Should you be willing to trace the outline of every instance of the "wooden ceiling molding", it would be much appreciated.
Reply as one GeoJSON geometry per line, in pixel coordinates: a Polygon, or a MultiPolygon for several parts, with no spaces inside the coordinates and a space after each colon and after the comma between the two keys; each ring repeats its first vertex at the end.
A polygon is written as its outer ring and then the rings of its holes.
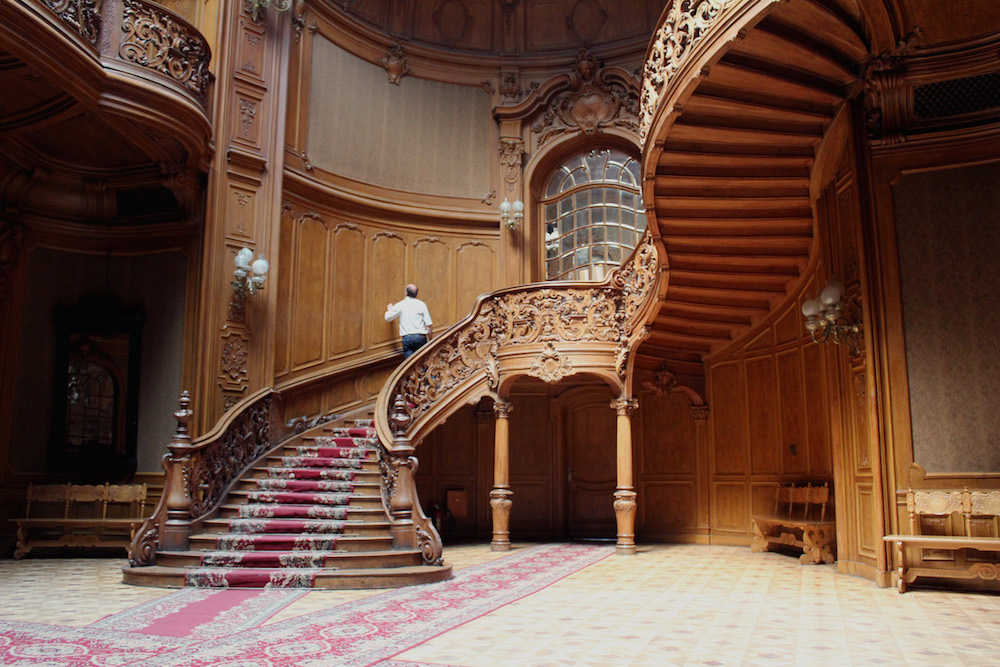
{"type": "Polygon", "coordinates": [[[208,69],[210,55],[206,39],[180,16],[146,0],[105,0],[101,3],[47,0],[0,4],[0,116],[0,208],[43,225],[97,224],[118,229],[194,219],[213,148],[207,98],[212,77],[208,69]]]}
{"type": "Polygon", "coordinates": [[[663,247],[669,283],[658,312],[650,323],[651,335],[639,352],[639,368],[668,370],[684,384],[701,386],[704,358],[724,348],[763,319],[797,286],[813,249],[814,220],[809,179],[825,135],[846,100],[859,93],[859,78],[871,53],[858,6],[851,0],[800,0],[733,3],[706,0],[685,14],[686,3],[670,3],[648,53],[640,118],[644,141],[644,196],[652,230],[663,247]]]}

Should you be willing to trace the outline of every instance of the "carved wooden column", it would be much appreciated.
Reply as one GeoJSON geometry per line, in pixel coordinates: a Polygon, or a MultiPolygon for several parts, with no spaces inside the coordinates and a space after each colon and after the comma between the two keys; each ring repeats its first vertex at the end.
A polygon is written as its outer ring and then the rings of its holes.
{"type": "Polygon", "coordinates": [[[635,536],[635,521],[636,499],[633,482],[633,461],[631,427],[631,413],[639,406],[635,399],[622,397],[612,402],[611,407],[617,411],[617,489],[614,494],[614,506],[617,522],[617,535],[616,554],[629,555],[636,553],[635,536]]]}
{"type": "Polygon", "coordinates": [[[166,471],[165,488],[166,519],[160,541],[160,548],[167,551],[183,551],[188,549],[191,529],[191,515],[192,499],[188,493],[187,482],[189,475],[191,439],[188,429],[188,423],[192,415],[190,393],[184,390],[179,401],[179,409],[174,415],[178,423],[174,436],[168,447],[169,453],[164,460],[164,467],[166,471]]]}
{"type": "Polygon", "coordinates": [[[509,486],[509,415],[512,408],[512,404],[498,401],[494,405],[494,411],[496,416],[494,460],[494,487],[490,494],[490,502],[493,514],[493,531],[491,545],[491,551],[507,551],[511,548],[509,532],[509,523],[512,493],[509,486]]]}
{"type": "Polygon", "coordinates": [[[406,402],[401,394],[396,394],[393,411],[389,418],[394,437],[390,463],[393,473],[394,480],[390,502],[391,526],[390,531],[393,538],[393,549],[409,549],[416,548],[417,540],[413,517],[413,509],[415,494],[414,476],[417,463],[417,459],[412,455],[415,451],[406,433],[412,419],[406,410],[406,402]]]}

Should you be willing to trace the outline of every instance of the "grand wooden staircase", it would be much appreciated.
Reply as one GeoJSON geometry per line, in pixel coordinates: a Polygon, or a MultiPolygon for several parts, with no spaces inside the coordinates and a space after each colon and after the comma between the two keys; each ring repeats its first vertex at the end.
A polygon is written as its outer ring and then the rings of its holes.
{"type": "Polygon", "coordinates": [[[390,525],[383,503],[381,453],[371,419],[346,419],[322,425],[289,440],[259,458],[237,480],[215,511],[192,531],[186,550],[155,550],[155,566],[124,568],[125,583],[152,586],[353,588],[387,588],[450,579],[451,566],[443,564],[424,564],[420,549],[394,549],[390,525]]]}

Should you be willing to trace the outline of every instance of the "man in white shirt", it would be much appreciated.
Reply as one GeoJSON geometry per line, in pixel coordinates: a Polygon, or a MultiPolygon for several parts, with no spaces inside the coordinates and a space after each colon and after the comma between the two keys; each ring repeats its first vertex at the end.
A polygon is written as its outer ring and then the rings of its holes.
{"type": "Polygon", "coordinates": [[[384,317],[386,321],[399,320],[399,332],[401,336],[404,360],[408,359],[411,355],[432,337],[432,321],[427,306],[423,301],[416,298],[418,290],[416,284],[408,284],[405,289],[406,297],[401,301],[395,304],[389,303],[384,317]]]}

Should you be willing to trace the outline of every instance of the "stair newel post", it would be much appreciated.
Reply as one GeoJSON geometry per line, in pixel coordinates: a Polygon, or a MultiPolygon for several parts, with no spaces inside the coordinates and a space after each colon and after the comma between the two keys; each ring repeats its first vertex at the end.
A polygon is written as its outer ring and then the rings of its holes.
{"type": "Polygon", "coordinates": [[[512,505],[512,493],[509,482],[509,415],[513,406],[506,402],[498,401],[494,403],[495,421],[494,470],[494,486],[490,493],[490,502],[493,518],[493,532],[491,544],[491,551],[509,551],[511,547],[509,527],[510,513],[512,505]]]}
{"type": "Polygon", "coordinates": [[[392,458],[391,465],[395,473],[395,481],[390,503],[391,527],[394,549],[411,549],[417,546],[416,528],[412,517],[415,493],[414,474],[418,460],[412,455],[415,451],[406,432],[412,420],[407,408],[407,403],[401,394],[397,394],[393,406],[393,411],[389,418],[393,434],[392,458]]]}
{"type": "Polygon", "coordinates": [[[617,489],[614,494],[614,506],[617,523],[617,536],[616,553],[625,555],[636,554],[635,531],[636,494],[633,481],[633,458],[631,428],[631,415],[639,405],[634,398],[623,397],[612,402],[611,407],[617,411],[617,489]]]}
{"type": "Polygon", "coordinates": [[[169,453],[164,456],[163,465],[166,471],[165,490],[166,519],[159,546],[166,551],[188,550],[191,530],[191,515],[192,499],[189,494],[187,482],[191,468],[191,439],[188,429],[188,423],[193,413],[190,409],[191,399],[188,391],[183,391],[179,400],[180,408],[173,414],[178,423],[172,440],[168,446],[169,453]]]}

